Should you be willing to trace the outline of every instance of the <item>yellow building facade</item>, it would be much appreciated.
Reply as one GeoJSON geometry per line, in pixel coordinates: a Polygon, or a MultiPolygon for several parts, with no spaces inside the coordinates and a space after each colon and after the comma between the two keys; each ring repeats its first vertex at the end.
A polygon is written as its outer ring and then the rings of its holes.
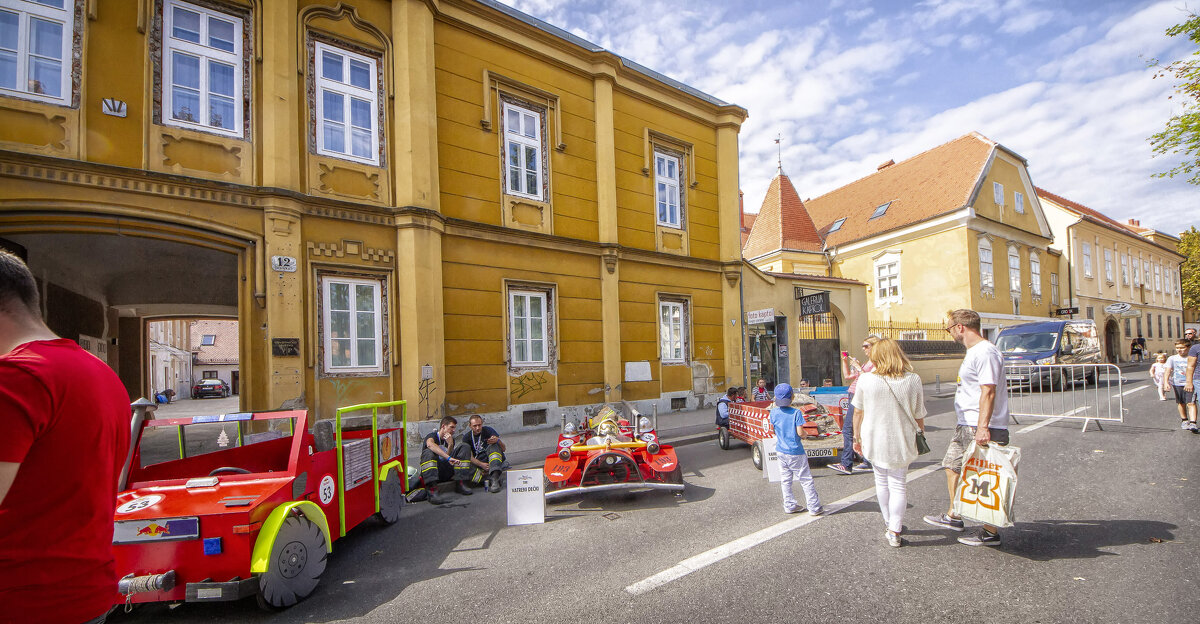
{"type": "Polygon", "coordinates": [[[1101,334],[1106,362],[1130,362],[1132,341],[1142,338],[1149,353],[1174,354],[1174,341],[1182,337],[1185,321],[1180,284],[1180,265],[1186,258],[1177,252],[1177,240],[1168,235],[1141,227],[1139,222],[1120,223],[1091,208],[1040,188],[1039,195],[1056,235],[1055,246],[1066,250],[1061,259],[1061,272],[1070,277],[1062,290],[1062,308],[1079,308],[1074,317],[1094,319],[1101,334]]]}
{"type": "Polygon", "coordinates": [[[747,112],[623,59],[543,22],[491,1],[144,0],[117,4],[67,0],[62,10],[27,1],[10,2],[21,42],[51,31],[59,38],[22,49],[18,73],[0,87],[0,244],[21,252],[47,289],[70,294],[48,297],[47,319],[60,335],[98,335],[110,344],[109,359],[135,397],[146,393],[145,321],[199,316],[238,319],[243,410],[306,406],[329,418],[338,405],[406,399],[411,419],[480,413],[499,426],[535,425],[612,400],[695,408],[741,377],[740,240],[738,217],[738,132],[747,112]],[[87,302],[87,318],[63,309],[70,297],[87,302]]]}

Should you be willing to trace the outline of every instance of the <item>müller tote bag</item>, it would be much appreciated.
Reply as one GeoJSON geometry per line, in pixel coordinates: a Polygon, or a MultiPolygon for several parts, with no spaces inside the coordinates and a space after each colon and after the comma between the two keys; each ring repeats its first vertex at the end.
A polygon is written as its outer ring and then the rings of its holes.
{"type": "Polygon", "coordinates": [[[991,444],[982,447],[972,441],[966,453],[963,466],[957,485],[953,505],[954,512],[959,516],[998,527],[1011,527],[1015,519],[1013,505],[1017,483],[1017,467],[1022,452],[1019,447],[991,444]]]}

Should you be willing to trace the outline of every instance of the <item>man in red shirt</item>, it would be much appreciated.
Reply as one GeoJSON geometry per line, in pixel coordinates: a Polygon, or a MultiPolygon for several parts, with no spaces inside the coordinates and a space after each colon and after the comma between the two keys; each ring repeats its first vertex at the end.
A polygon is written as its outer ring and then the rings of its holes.
{"type": "Polygon", "coordinates": [[[129,446],[131,412],[126,391],[113,370],[72,341],[58,338],[40,319],[36,282],[23,261],[0,249],[0,607],[0,622],[40,622],[65,623],[102,622],[117,596],[112,541],[116,486],[129,446]]]}

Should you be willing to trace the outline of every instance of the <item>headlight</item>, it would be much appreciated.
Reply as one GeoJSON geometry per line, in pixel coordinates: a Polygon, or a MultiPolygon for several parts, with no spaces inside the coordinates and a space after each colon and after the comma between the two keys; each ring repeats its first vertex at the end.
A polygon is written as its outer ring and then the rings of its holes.
{"type": "Polygon", "coordinates": [[[566,461],[570,460],[571,456],[571,452],[569,447],[560,449],[558,455],[561,461],[566,461]]]}
{"type": "Polygon", "coordinates": [[[1049,357],[1036,360],[1036,364],[1041,365],[1051,365],[1055,364],[1056,356],[1051,356],[1049,357]]]}
{"type": "Polygon", "coordinates": [[[646,447],[647,453],[651,454],[651,455],[659,453],[660,448],[657,442],[649,442],[646,447]]]}
{"type": "Polygon", "coordinates": [[[642,431],[647,431],[651,429],[651,423],[649,418],[643,416],[639,420],[639,429],[642,431]]]}
{"type": "Polygon", "coordinates": [[[564,435],[568,435],[569,436],[575,434],[575,426],[573,422],[567,422],[564,426],[563,431],[564,435]]]}

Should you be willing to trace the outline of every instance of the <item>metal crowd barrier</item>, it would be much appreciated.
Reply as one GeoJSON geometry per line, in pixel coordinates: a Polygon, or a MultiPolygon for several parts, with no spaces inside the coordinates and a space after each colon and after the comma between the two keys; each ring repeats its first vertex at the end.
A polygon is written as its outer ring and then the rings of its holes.
{"type": "Polygon", "coordinates": [[[1102,430],[1101,422],[1123,422],[1124,413],[1123,380],[1119,368],[1113,364],[1009,364],[1005,366],[1010,412],[1014,417],[1057,418],[1083,420],[1082,430],[1086,432],[1089,422],[1094,422],[1102,430]]]}

